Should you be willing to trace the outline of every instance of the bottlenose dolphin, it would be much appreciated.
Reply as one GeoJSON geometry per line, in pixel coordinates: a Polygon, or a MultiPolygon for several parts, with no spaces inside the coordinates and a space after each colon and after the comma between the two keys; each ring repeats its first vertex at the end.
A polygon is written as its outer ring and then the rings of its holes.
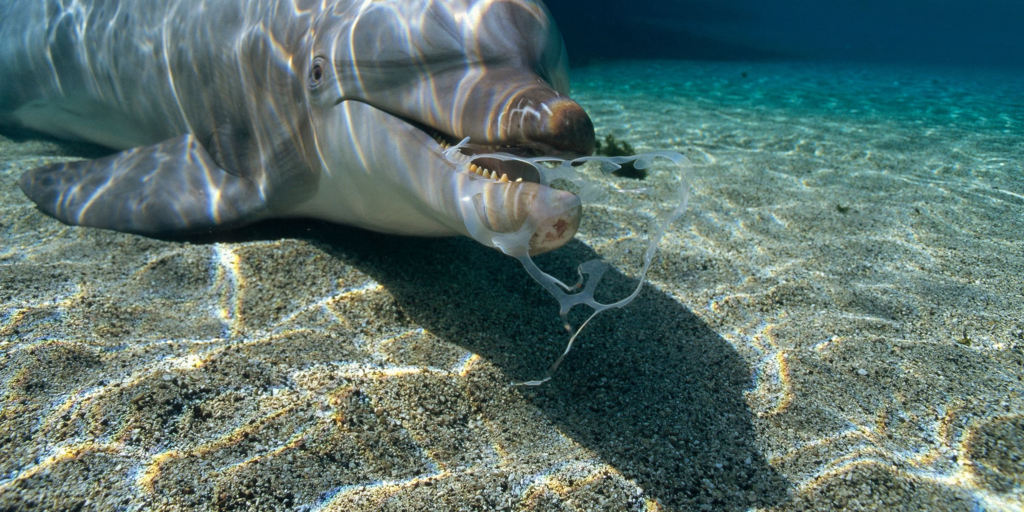
{"type": "Polygon", "coordinates": [[[44,166],[24,173],[20,188],[45,212],[66,223],[151,235],[203,232],[275,217],[312,217],[388,233],[429,236],[468,234],[462,211],[456,204],[466,183],[488,180],[478,209],[484,222],[496,231],[514,231],[528,214],[546,219],[530,240],[531,255],[557,248],[573,237],[580,221],[580,201],[575,195],[539,184],[536,169],[518,162],[481,158],[466,172],[457,172],[443,153],[451,144],[470,138],[459,150],[470,155],[496,152],[569,158],[591,154],[595,141],[593,124],[582,108],[568,97],[567,57],[559,32],[541,0],[78,0],[71,2],[0,0],[0,124],[19,126],[61,138],[95,143],[122,151],[100,159],[44,166]]]}

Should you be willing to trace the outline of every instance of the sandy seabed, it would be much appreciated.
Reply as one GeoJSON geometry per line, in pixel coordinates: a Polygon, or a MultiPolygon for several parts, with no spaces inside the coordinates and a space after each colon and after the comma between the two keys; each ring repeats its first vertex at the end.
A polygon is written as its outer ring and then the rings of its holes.
{"type": "MultiPolygon", "coordinates": [[[[1020,510],[1024,505],[1024,116],[1021,78],[993,73],[803,65],[631,62],[576,69],[573,94],[594,118],[599,137],[611,134],[643,151],[671,148],[693,160],[691,207],[669,234],[638,300],[594,320],[550,383],[533,389],[508,384],[542,375],[567,341],[553,300],[511,259],[469,240],[389,237],[313,221],[275,221],[203,239],[170,241],[63,225],[37,211],[15,185],[21,172],[44,163],[99,156],[97,148],[10,135],[0,142],[0,510],[231,509],[372,510],[1020,510]]],[[[566,276],[579,261],[616,246],[599,228],[538,262],[566,276]]],[[[636,212],[623,205],[593,212],[597,222],[628,226],[636,212]]],[[[625,267],[607,279],[621,291],[637,284],[625,267]]]]}

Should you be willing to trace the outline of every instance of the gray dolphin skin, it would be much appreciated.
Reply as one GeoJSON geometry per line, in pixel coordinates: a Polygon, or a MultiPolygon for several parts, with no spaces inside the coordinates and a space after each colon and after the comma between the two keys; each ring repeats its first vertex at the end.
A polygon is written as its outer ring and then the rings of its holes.
{"type": "Polygon", "coordinates": [[[49,165],[25,172],[20,188],[46,213],[66,223],[150,235],[185,234],[228,228],[269,218],[310,217],[388,233],[427,236],[468,235],[458,204],[469,180],[487,180],[479,209],[492,229],[514,231],[530,213],[546,219],[530,241],[531,255],[558,248],[574,236],[581,217],[580,200],[573,194],[540,185],[533,167],[480,157],[470,172],[459,172],[443,153],[448,146],[469,137],[461,151],[471,155],[499,151],[528,156],[577,157],[593,152],[594,126],[582,108],[568,97],[567,58],[560,34],[540,0],[81,0],[51,1],[0,0],[0,124],[26,128],[63,139],[93,142],[122,152],[94,160],[49,165]]]}

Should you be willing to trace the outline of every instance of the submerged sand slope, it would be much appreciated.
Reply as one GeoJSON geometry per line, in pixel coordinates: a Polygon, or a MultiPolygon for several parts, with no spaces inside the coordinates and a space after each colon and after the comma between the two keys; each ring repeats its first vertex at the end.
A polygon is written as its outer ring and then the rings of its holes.
{"type": "Polygon", "coordinates": [[[697,166],[690,226],[674,240],[687,250],[674,252],[652,281],[685,304],[735,347],[756,370],[747,401],[755,414],[759,443],[770,463],[792,481],[797,502],[820,506],[822,499],[869,507],[887,495],[922,494],[955,509],[962,499],[995,509],[1020,507],[1024,470],[1021,461],[1024,319],[1024,121],[1015,92],[1021,77],[787,66],[642,65],[590,69],[577,81],[588,93],[580,96],[599,126],[625,125],[608,131],[643,142],[639,150],[679,143],[695,148],[688,153],[697,166]],[[625,87],[636,97],[621,98],[625,87]]]}
{"type": "MultiPolygon", "coordinates": [[[[1024,278],[1024,121],[1010,81],[1003,92],[990,77],[973,84],[952,74],[819,67],[636,63],[587,68],[576,73],[574,91],[599,128],[644,149],[684,150],[695,164],[691,207],[652,268],[652,283],[630,307],[595,320],[550,384],[540,389],[507,388],[508,381],[539,377],[566,341],[552,300],[509,259],[467,240],[421,240],[379,236],[319,223],[272,223],[188,244],[64,226],[36,211],[15,185],[23,169],[64,158],[95,156],[96,149],[29,139],[0,141],[0,508],[144,507],[388,509],[605,510],[715,510],[832,508],[1013,509],[1023,502],[1024,278]]],[[[563,275],[607,241],[597,232],[539,262],[563,275]]],[[[628,208],[605,210],[602,221],[630,223],[628,208]]],[[[633,284],[626,276],[611,276],[622,290],[633,284]]]]}

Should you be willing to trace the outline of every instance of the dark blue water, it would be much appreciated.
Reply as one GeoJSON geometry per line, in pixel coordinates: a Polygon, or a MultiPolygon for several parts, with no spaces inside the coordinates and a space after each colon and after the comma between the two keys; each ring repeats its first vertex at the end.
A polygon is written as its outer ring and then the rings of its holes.
{"type": "Polygon", "coordinates": [[[572,62],[577,66],[596,59],[653,58],[719,60],[812,59],[816,60],[950,65],[955,66],[1024,67],[1024,3],[1010,0],[983,0],[972,2],[949,0],[930,1],[916,0],[891,1],[875,0],[828,2],[813,0],[787,0],[771,2],[752,0],[696,0],[677,1],[655,0],[548,0],[548,5],[563,32],[572,62]]]}

